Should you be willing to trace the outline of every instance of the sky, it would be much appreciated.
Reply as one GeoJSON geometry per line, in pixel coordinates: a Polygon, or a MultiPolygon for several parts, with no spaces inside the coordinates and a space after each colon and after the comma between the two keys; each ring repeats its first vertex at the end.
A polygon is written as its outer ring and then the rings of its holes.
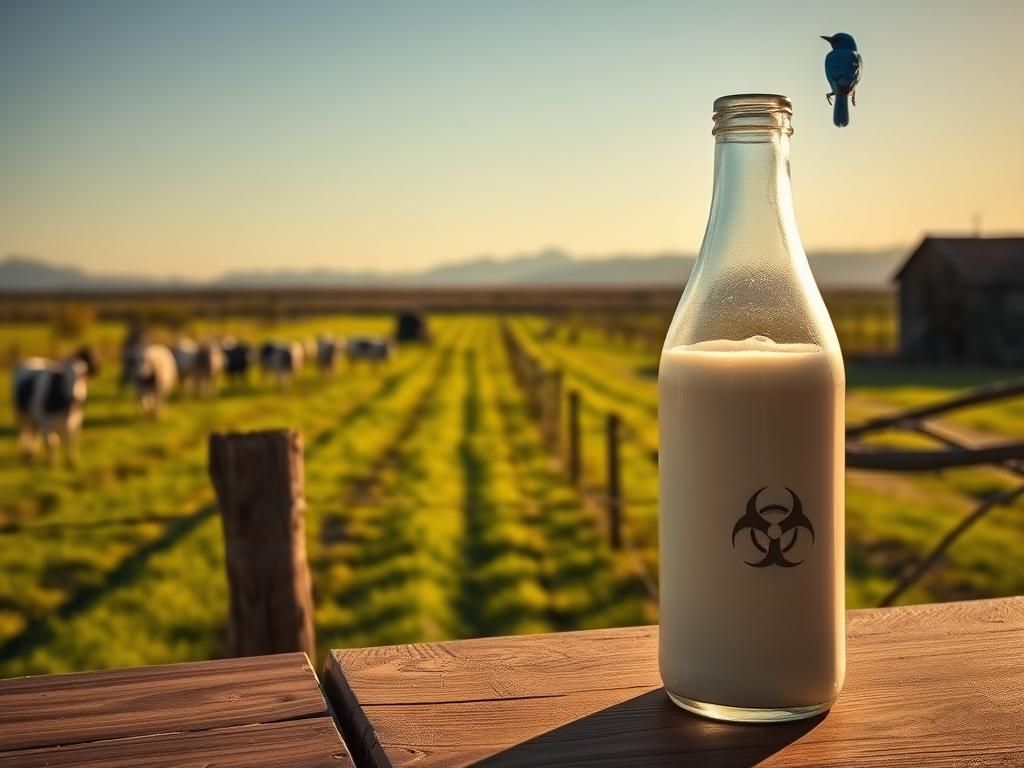
{"type": "Polygon", "coordinates": [[[514,254],[556,245],[582,255],[698,250],[708,215],[713,165],[711,102],[720,95],[741,92],[783,92],[794,102],[792,165],[797,217],[808,250],[910,246],[926,232],[969,233],[979,215],[982,233],[1024,232],[1024,1],[958,2],[728,2],[553,0],[312,1],[0,0],[0,253],[29,255],[90,269],[202,278],[228,271],[323,266],[341,269],[410,270],[482,254],[514,254]],[[864,74],[849,129],[832,127],[822,66],[828,46],[818,35],[852,32],[864,56],[864,74]]]}

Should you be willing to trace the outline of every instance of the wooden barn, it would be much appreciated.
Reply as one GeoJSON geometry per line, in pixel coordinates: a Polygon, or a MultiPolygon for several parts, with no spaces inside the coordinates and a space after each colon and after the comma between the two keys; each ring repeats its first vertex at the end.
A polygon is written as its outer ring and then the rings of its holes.
{"type": "Polygon", "coordinates": [[[899,285],[900,355],[909,360],[940,363],[1024,364],[1024,238],[950,238],[926,237],[894,277],[899,285]]]}

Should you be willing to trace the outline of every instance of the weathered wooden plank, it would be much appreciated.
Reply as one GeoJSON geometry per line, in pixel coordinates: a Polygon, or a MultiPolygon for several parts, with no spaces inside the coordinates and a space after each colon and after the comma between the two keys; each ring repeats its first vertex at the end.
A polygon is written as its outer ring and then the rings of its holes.
{"type": "Polygon", "coordinates": [[[849,612],[848,681],[838,704],[827,716],[800,723],[768,726],[732,725],[692,717],[671,705],[660,688],[656,665],[657,631],[653,627],[338,651],[328,657],[325,684],[358,765],[460,766],[479,763],[494,766],[545,765],[621,766],[673,765],[729,766],[759,764],[771,766],[903,766],[1024,765],[1024,598],[849,612]]]}
{"type": "Polygon", "coordinates": [[[0,681],[0,752],[122,738],[290,720],[329,715],[327,705],[305,653],[289,654],[40,677],[19,678],[0,681]]]}
{"type": "Polygon", "coordinates": [[[0,768],[200,768],[350,768],[353,764],[330,716],[253,725],[75,744],[64,747],[45,747],[0,754],[0,768]]]}
{"type": "Polygon", "coordinates": [[[984,634],[1004,628],[1017,632],[1024,627],[1024,597],[921,604],[888,609],[869,609],[851,610],[847,612],[847,636],[851,639],[876,635],[888,642],[896,639],[906,643],[913,637],[945,637],[984,634]]]}
{"type": "Polygon", "coordinates": [[[327,679],[335,679],[334,670],[342,670],[348,683],[357,691],[362,705],[376,705],[397,702],[413,704],[550,696],[613,687],[647,687],[652,686],[650,653],[657,647],[657,627],[632,627],[515,637],[493,637],[443,643],[431,643],[332,651],[328,658],[327,679]]]}

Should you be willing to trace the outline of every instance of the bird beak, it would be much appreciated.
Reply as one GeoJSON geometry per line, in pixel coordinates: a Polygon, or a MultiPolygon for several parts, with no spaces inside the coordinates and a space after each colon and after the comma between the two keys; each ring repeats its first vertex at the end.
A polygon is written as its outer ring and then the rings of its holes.
{"type": "Polygon", "coordinates": [[[831,44],[833,41],[833,37],[831,36],[820,36],[821,38],[825,40],[831,44]]]}

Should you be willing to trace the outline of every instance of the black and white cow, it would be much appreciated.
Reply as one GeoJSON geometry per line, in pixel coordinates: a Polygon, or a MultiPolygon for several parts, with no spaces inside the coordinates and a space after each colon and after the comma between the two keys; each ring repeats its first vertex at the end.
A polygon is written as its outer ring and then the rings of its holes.
{"type": "Polygon", "coordinates": [[[248,372],[252,362],[253,353],[252,349],[248,343],[230,337],[223,340],[221,345],[224,357],[224,368],[227,378],[233,383],[240,383],[248,380],[248,372]]]}
{"type": "Polygon", "coordinates": [[[375,365],[390,360],[393,353],[393,346],[391,341],[385,337],[371,336],[360,336],[349,339],[346,347],[346,353],[349,360],[353,362],[361,360],[369,361],[375,365]]]}
{"type": "Polygon", "coordinates": [[[259,353],[260,366],[264,376],[274,378],[279,386],[290,386],[294,378],[302,368],[304,360],[304,351],[303,346],[300,342],[268,341],[261,345],[259,353]]]}
{"type": "Polygon", "coordinates": [[[83,347],[71,357],[61,362],[40,358],[29,358],[17,366],[12,377],[13,400],[18,420],[18,448],[23,457],[30,460],[38,451],[39,437],[43,439],[50,462],[55,464],[58,459],[58,446],[63,443],[66,461],[70,465],[76,461],[78,439],[83,419],[87,388],[86,380],[98,371],[96,359],[88,347],[83,347]]]}
{"type": "Polygon", "coordinates": [[[162,344],[142,344],[124,351],[125,377],[135,389],[141,411],[145,414],[155,418],[159,416],[164,403],[173,391],[178,378],[176,361],[172,351],[162,344]]]}
{"type": "Polygon", "coordinates": [[[196,394],[205,395],[215,395],[219,385],[219,380],[224,368],[224,354],[219,344],[212,342],[197,343],[189,339],[181,339],[171,348],[177,368],[179,381],[183,391],[190,390],[196,394]]]}
{"type": "Polygon", "coordinates": [[[316,357],[317,365],[321,372],[328,373],[333,372],[336,366],[339,351],[344,345],[344,340],[340,340],[332,335],[327,334],[317,335],[316,342],[316,357]]]}

